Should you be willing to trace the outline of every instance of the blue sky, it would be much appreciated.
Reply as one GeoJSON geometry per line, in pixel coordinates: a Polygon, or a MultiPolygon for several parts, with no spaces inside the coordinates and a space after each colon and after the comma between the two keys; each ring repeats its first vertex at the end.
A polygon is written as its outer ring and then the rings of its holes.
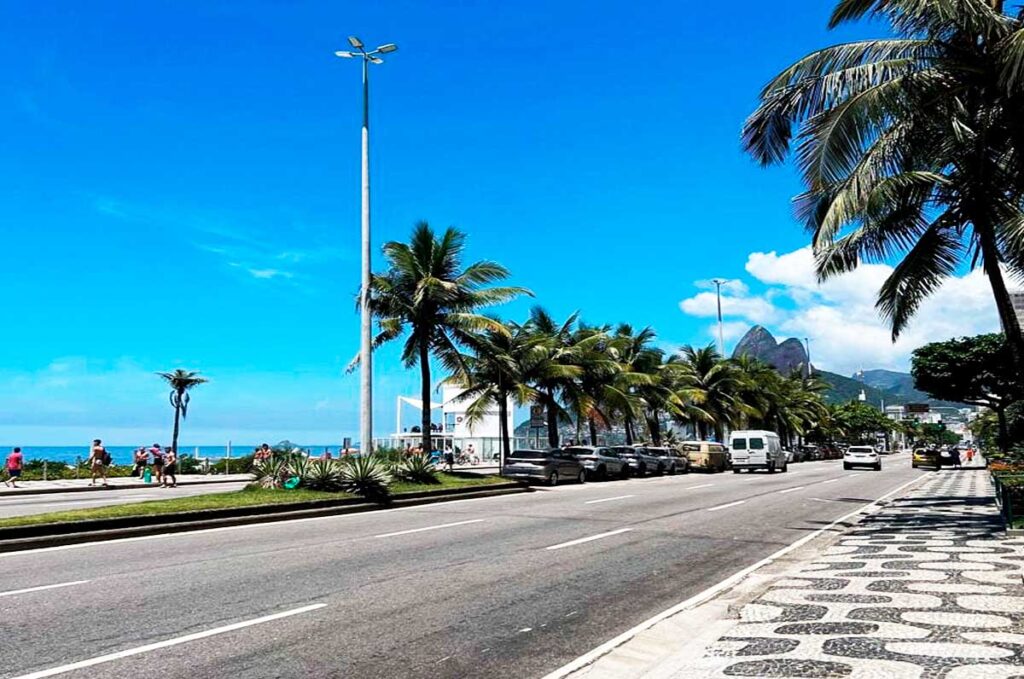
{"type": "MultiPolygon", "coordinates": [[[[182,366],[201,370],[213,380],[196,392],[184,444],[275,439],[332,443],[357,430],[357,378],[342,371],[357,349],[358,320],[352,302],[358,283],[359,66],[331,55],[353,33],[371,44],[396,41],[401,49],[373,72],[372,164],[375,241],[402,239],[419,218],[469,232],[469,258],[497,258],[558,317],[580,308],[588,321],[653,325],[666,346],[710,341],[710,319],[700,282],[718,275],[733,279],[727,301],[730,340],[758,320],[779,332],[816,333],[801,310],[842,307],[847,298],[818,292],[790,274],[806,239],[791,217],[789,198],[800,189],[791,168],[760,170],[739,151],[739,130],[765,80],[802,54],[831,42],[883,32],[879,25],[826,32],[828,4],[794,0],[728,3],[522,2],[45,2],[9,4],[0,33],[0,150],[0,283],[6,316],[0,351],[0,443],[70,444],[95,435],[128,445],[165,429],[171,413],[154,371],[182,366]]],[[[417,375],[399,368],[396,348],[382,349],[377,359],[377,423],[381,434],[392,423],[395,395],[417,393],[417,375]]],[[[824,367],[847,371],[858,361],[901,368],[909,349],[878,346],[875,353],[853,358],[822,338],[824,367]]],[[[497,309],[507,317],[523,318],[533,300],[497,309]]]]}

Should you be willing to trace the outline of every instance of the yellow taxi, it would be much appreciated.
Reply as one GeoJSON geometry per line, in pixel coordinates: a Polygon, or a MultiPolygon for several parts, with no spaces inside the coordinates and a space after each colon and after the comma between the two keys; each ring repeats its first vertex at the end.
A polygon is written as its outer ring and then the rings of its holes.
{"type": "Polygon", "coordinates": [[[938,469],[941,465],[940,458],[938,451],[921,448],[916,448],[912,454],[912,468],[926,467],[938,469]]]}

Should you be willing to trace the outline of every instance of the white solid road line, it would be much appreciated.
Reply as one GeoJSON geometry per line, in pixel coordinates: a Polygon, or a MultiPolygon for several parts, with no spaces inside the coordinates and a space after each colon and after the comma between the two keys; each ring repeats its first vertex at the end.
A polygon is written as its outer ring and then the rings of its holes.
{"type": "Polygon", "coordinates": [[[843,516],[824,527],[808,534],[764,559],[734,574],[690,598],[658,614],[623,633],[547,675],[541,679],[563,679],[573,673],[589,665],[642,632],[678,613],[704,603],[737,584],[750,574],[808,543],[827,531],[855,516],[875,506],[883,500],[895,494],[910,485],[929,477],[923,476],[911,480],[886,493],[875,500],[843,516]]]}
{"type": "Polygon", "coordinates": [[[741,500],[733,502],[706,509],[708,511],[716,511],[743,504],[747,501],[744,500],[741,500]]]}
{"type": "Polygon", "coordinates": [[[631,528],[625,528],[603,533],[550,546],[545,548],[547,550],[555,550],[577,545],[631,531],[631,528]]]}
{"type": "Polygon", "coordinates": [[[833,483],[840,481],[842,479],[837,478],[836,479],[832,479],[828,480],[822,482],[822,484],[826,484],[833,483]]]}
{"type": "Polygon", "coordinates": [[[784,494],[804,489],[806,487],[804,486],[798,486],[800,487],[795,487],[779,491],[779,494],[784,494]]]}
{"type": "Polygon", "coordinates": [[[705,483],[707,484],[702,484],[688,487],[683,490],[692,490],[704,488],[714,486],[712,485],[716,485],[712,483],[705,483]]]}
{"type": "Polygon", "coordinates": [[[166,640],[65,665],[14,677],[11,679],[40,679],[108,662],[213,636],[291,616],[323,608],[326,604],[321,603],[306,606],[250,620],[166,640]]]}
{"type": "Polygon", "coordinates": [[[88,583],[90,580],[80,580],[41,586],[3,592],[0,592],[0,597],[12,596],[27,593],[66,587],[88,583]]]}
{"type": "Polygon", "coordinates": [[[400,531],[382,534],[374,535],[373,538],[384,538],[435,530],[477,523],[485,521],[485,519],[476,519],[450,523],[400,531]]]}
{"type": "Polygon", "coordinates": [[[624,495],[622,496],[618,496],[587,501],[583,504],[591,504],[600,503],[624,499],[635,497],[635,495],[624,495]]]}

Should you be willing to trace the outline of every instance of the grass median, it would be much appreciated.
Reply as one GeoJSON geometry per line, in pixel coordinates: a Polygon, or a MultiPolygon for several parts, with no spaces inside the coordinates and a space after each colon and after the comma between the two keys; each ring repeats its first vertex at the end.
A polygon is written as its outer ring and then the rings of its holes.
{"type": "MultiPolygon", "coordinates": [[[[167,514],[182,512],[274,505],[278,506],[319,501],[352,499],[358,496],[341,492],[326,492],[303,489],[283,490],[266,489],[250,486],[242,490],[125,504],[94,508],[56,512],[0,519],[0,528],[91,520],[167,514]]],[[[415,492],[449,490],[459,488],[494,485],[508,482],[500,477],[458,473],[438,473],[438,484],[419,484],[395,481],[389,488],[392,498],[415,492]]]]}

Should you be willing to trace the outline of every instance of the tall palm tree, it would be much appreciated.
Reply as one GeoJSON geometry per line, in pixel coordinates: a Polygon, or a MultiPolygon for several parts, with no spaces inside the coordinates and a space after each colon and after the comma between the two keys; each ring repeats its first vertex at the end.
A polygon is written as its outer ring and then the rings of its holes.
{"type": "Polygon", "coordinates": [[[651,345],[657,335],[651,327],[645,327],[636,332],[629,324],[621,324],[616,328],[614,339],[618,344],[622,370],[618,378],[621,391],[632,396],[632,401],[626,400],[621,409],[627,445],[631,445],[637,437],[636,422],[638,416],[643,419],[650,433],[650,439],[656,446],[661,444],[660,426],[662,413],[675,411],[678,404],[672,386],[671,372],[664,368],[664,351],[651,345]]]}
{"type": "Polygon", "coordinates": [[[174,409],[174,419],[171,448],[176,455],[180,426],[180,420],[186,418],[190,400],[189,391],[199,385],[209,381],[205,378],[201,377],[198,371],[190,371],[182,369],[177,369],[172,372],[156,373],[167,382],[170,387],[169,401],[174,409]]]}
{"type": "Polygon", "coordinates": [[[521,325],[510,323],[507,332],[488,330],[467,338],[467,346],[473,353],[463,358],[467,371],[450,377],[447,382],[464,388],[457,398],[462,401],[469,401],[466,412],[470,424],[480,421],[494,406],[498,409],[500,440],[500,467],[511,451],[508,423],[508,405],[510,398],[519,407],[537,399],[538,392],[531,384],[547,357],[548,352],[543,339],[521,325]]]}
{"type": "Polygon", "coordinates": [[[559,324],[543,307],[536,306],[531,309],[530,317],[525,327],[545,348],[545,354],[534,370],[531,383],[535,390],[534,403],[544,407],[547,424],[548,445],[552,448],[559,447],[559,423],[569,421],[568,413],[561,404],[561,398],[574,388],[575,381],[582,373],[577,356],[580,350],[573,342],[573,327],[579,319],[578,311],[559,324]]]}
{"type": "Polygon", "coordinates": [[[887,20],[895,37],[840,44],[811,53],[779,74],[761,92],[761,104],[746,122],[743,138],[746,149],[763,165],[781,163],[793,148],[807,191],[796,199],[797,214],[811,232],[818,276],[823,280],[854,269],[863,261],[900,260],[878,293],[877,307],[890,324],[894,341],[905,328],[921,303],[964,263],[984,269],[1019,370],[1024,368],[1024,338],[1010,299],[1001,265],[1018,275],[1024,266],[1024,217],[1020,211],[1024,173],[1024,14],[1008,14],[1001,0],[839,0],[831,17],[832,28],[869,15],[887,20]]]}
{"type": "Polygon", "coordinates": [[[418,365],[420,370],[422,410],[421,432],[423,451],[431,451],[431,412],[430,408],[431,376],[430,358],[435,357],[450,374],[467,373],[467,368],[459,348],[476,334],[485,331],[504,333],[508,331],[501,322],[477,313],[482,308],[505,302],[521,294],[533,295],[529,290],[519,287],[485,287],[510,276],[506,268],[492,261],[479,261],[462,268],[466,235],[450,226],[438,237],[426,221],[415,224],[409,243],[390,241],[382,248],[389,267],[386,273],[372,275],[369,303],[379,325],[379,332],[374,341],[374,348],[408,333],[401,355],[404,366],[408,368],[418,365]]]}

